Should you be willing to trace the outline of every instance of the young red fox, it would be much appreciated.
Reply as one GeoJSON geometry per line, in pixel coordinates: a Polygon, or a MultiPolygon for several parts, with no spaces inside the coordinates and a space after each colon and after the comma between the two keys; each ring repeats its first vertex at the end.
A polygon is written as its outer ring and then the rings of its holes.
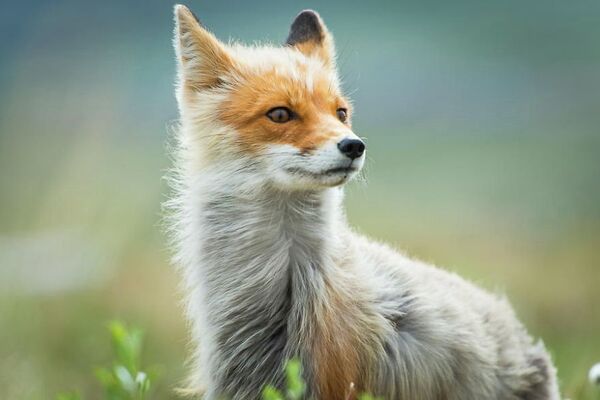
{"type": "Polygon", "coordinates": [[[505,300],[489,294],[452,274],[408,258],[353,232],[346,223],[342,206],[343,185],[360,171],[365,159],[365,144],[351,129],[352,106],[341,92],[336,66],[333,38],[315,11],[302,11],[294,21],[284,46],[246,46],[222,43],[203,27],[186,6],[175,7],[175,46],[178,64],[177,98],[181,117],[173,185],[176,193],[168,205],[173,211],[171,225],[177,262],[183,272],[187,295],[187,315],[191,321],[196,352],[191,388],[204,391],[206,399],[258,399],[264,385],[283,386],[283,364],[294,356],[302,361],[309,399],[344,400],[364,391],[391,400],[528,400],[559,399],[554,366],[541,343],[534,344],[505,300]]]}

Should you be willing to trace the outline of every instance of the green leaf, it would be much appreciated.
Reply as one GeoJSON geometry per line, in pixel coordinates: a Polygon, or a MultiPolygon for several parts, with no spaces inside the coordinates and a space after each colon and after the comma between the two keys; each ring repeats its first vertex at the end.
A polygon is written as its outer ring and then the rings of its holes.
{"type": "Polygon", "coordinates": [[[384,400],[380,397],[375,397],[371,395],[363,393],[358,398],[358,400],[384,400]]]}
{"type": "Polygon", "coordinates": [[[139,372],[138,372],[135,379],[136,387],[138,395],[142,396],[146,393],[147,393],[150,387],[150,381],[146,373],[145,373],[141,371],[139,372]]]}
{"type": "Polygon", "coordinates": [[[262,395],[262,399],[265,400],[284,400],[283,395],[277,389],[272,386],[265,386],[263,390],[262,395]]]}
{"type": "Polygon", "coordinates": [[[126,367],[131,374],[133,374],[139,369],[142,343],[143,339],[143,334],[141,330],[133,328],[129,329],[122,323],[118,321],[112,321],[109,325],[109,330],[111,334],[112,342],[116,357],[118,363],[126,367]]]}
{"type": "Polygon", "coordinates": [[[122,388],[127,392],[132,395],[134,395],[136,390],[136,384],[133,378],[128,369],[121,365],[114,366],[113,372],[119,383],[121,388],[122,388]]]}
{"type": "Polygon", "coordinates": [[[305,392],[306,388],[305,382],[302,377],[302,367],[301,362],[297,359],[291,359],[286,363],[285,372],[286,372],[287,396],[289,400],[300,400],[303,396],[305,392]]]}

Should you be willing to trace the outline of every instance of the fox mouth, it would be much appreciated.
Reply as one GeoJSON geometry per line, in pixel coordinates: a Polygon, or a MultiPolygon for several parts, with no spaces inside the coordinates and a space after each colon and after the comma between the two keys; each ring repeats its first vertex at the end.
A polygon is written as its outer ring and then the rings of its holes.
{"type": "Polygon", "coordinates": [[[338,174],[341,173],[348,174],[357,170],[355,167],[351,166],[346,166],[348,167],[340,167],[329,169],[320,174],[325,175],[338,174]]]}
{"type": "Polygon", "coordinates": [[[351,165],[347,166],[337,167],[329,169],[319,172],[315,172],[311,171],[301,168],[287,168],[286,170],[288,173],[302,175],[307,175],[315,178],[319,178],[328,177],[334,175],[343,175],[345,177],[358,170],[357,168],[351,165]]]}

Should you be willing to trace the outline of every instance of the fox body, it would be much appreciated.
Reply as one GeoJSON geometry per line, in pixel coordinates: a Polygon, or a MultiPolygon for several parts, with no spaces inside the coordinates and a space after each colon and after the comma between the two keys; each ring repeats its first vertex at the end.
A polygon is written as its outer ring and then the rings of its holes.
{"type": "Polygon", "coordinates": [[[413,260],[353,232],[346,223],[342,205],[343,185],[361,169],[365,156],[364,144],[351,128],[352,106],[342,93],[336,69],[333,38],[316,12],[304,11],[294,20],[285,46],[246,46],[222,43],[206,30],[185,6],[175,6],[175,46],[178,64],[177,96],[180,116],[172,184],[175,194],[169,202],[172,236],[186,291],[187,314],[191,322],[195,347],[191,388],[204,391],[205,398],[258,399],[265,384],[284,385],[283,367],[287,359],[298,357],[302,362],[308,398],[332,400],[352,398],[364,391],[388,399],[424,400],[559,399],[554,368],[542,344],[534,344],[504,299],[491,295],[450,273],[413,260]]]}

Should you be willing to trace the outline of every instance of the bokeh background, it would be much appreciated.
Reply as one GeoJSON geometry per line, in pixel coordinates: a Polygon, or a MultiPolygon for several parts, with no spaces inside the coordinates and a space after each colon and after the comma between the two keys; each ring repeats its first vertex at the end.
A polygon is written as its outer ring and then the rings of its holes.
{"type": "MultiPolygon", "coordinates": [[[[360,231],[386,241],[416,257],[451,269],[490,289],[506,293],[533,334],[544,338],[558,365],[563,391],[573,399],[593,398],[585,377],[589,367],[600,358],[600,4],[597,0],[559,1],[471,1],[467,0],[278,2],[240,1],[195,1],[188,4],[221,39],[284,41],[292,17],[303,8],[317,8],[335,34],[345,86],[356,102],[355,129],[368,143],[367,181],[351,184],[347,198],[349,219],[360,231]]],[[[160,204],[169,192],[162,178],[169,165],[165,144],[177,114],[173,91],[175,64],[171,46],[172,3],[165,1],[38,1],[4,2],[0,16],[0,399],[51,399],[59,391],[76,389],[89,399],[100,399],[100,389],[91,375],[94,367],[108,363],[111,353],[105,324],[116,317],[146,330],[145,362],[158,367],[161,376],[154,388],[154,398],[175,398],[174,388],[181,382],[188,338],[179,303],[178,278],[168,262],[169,253],[160,225],[160,204]]]]}

